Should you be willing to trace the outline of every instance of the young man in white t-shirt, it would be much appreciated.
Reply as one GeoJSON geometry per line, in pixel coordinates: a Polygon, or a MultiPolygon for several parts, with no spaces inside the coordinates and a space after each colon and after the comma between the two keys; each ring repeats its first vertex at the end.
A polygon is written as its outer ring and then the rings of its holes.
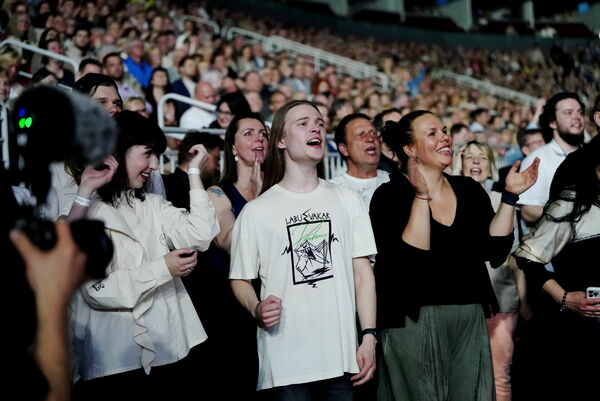
{"type": "Polygon", "coordinates": [[[285,105],[275,114],[265,168],[263,193],[245,206],[235,223],[232,242],[230,278],[235,295],[245,308],[259,321],[257,336],[260,367],[257,390],[270,389],[274,400],[309,400],[313,397],[325,400],[350,400],[352,396],[350,382],[359,385],[371,379],[375,371],[376,317],[375,285],[369,258],[376,250],[369,218],[364,204],[355,192],[318,178],[316,165],[323,159],[325,150],[325,131],[322,117],[315,105],[306,101],[294,101],[285,105]],[[260,303],[249,281],[261,277],[260,303]],[[356,335],[356,311],[362,328],[362,342],[359,347],[356,335]]]}
{"type": "Polygon", "coordinates": [[[372,195],[380,185],[389,181],[389,172],[377,169],[381,156],[382,145],[380,132],[374,126],[367,115],[360,113],[353,113],[343,118],[337,126],[334,138],[340,153],[347,163],[347,172],[334,178],[331,181],[356,191],[363,200],[368,210],[372,195]]]}

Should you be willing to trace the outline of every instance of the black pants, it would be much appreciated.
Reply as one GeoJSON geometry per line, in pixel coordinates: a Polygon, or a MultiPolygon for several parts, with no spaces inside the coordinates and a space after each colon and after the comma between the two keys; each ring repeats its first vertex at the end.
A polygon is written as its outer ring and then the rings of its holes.
{"type": "Polygon", "coordinates": [[[121,373],[98,378],[87,381],[80,380],[74,385],[73,396],[73,401],[111,401],[152,400],[163,401],[172,399],[178,401],[211,399],[207,393],[205,380],[206,374],[203,370],[209,368],[198,363],[204,350],[203,344],[193,348],[187,357],[177,362],[163,366],[153,367],[148,375],[141,369],[121,373]]]}

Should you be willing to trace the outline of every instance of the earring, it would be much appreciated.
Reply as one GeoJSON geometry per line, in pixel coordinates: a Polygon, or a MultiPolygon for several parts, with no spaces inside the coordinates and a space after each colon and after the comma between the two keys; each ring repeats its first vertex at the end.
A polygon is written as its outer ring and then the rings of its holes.
{"type": "Polygon", "coordinates": [[[239,161],[239,157],[236,155],[235,154],[234,159],[236,162],[239,161]]]}

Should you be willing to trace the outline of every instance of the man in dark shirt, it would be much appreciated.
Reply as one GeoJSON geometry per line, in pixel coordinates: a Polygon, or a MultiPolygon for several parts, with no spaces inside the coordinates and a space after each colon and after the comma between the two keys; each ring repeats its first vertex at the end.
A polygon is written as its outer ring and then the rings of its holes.
{"type": "Polygon", "coordinates": [[[205,132],[190,131],[185,136],[179,148],[178,159],[179,165],[175,171],[171,174],[163,175],[163,179],[167,198],[174,206],[189,209],[190,198],[189,197],[189,181],[187,173],[189,161],[194,157],[188,152],[194,145],[199,144],[204,145],[208,152],[208,157],[202,167],[201,175],[201,179],[205,188],[215,184],[219,180],[220,174],[220,156],[223,145],[223,141],[216,135],[212,135],[205,132]]]}

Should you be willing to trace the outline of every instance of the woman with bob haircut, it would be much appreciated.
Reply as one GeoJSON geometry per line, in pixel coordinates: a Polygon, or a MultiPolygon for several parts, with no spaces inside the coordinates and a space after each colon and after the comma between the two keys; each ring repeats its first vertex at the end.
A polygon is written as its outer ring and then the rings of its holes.
{"type": "Polygon", "coordinates": [[[191,393],[196,384],[185,359],[191,348],[207,340],[204,329],[180,278],[191,273],[196,265],[196,252],[206,250],[219,229],[214,210],[200,179],[200,167],[208,155],[203,145],[196,145],[189,151],[196,156],[189,162],[190,212],[174,207],[158,195],[147,193],[151,172],[158,168],[158,157],[166,148],[165,136],[156,124],[134,112],[124,111],[115,116],[118,128],[117,144],[112,157],[101,167],[86,167],[68,218],[73,219],[83,215],[103,221],[114,246],[114,256],[106,271],[107,277],[99,281],[87,281],[77,292],[72,305],[72,343],[74,354],[74,380],[81,380],[76,384],[75,399],[109,399],[118,394],[121,399],[156,399],[157,395],[184,396],[191,393]],[[112,173],[112,179],[106,183],[106,169],[112,173]]]}

